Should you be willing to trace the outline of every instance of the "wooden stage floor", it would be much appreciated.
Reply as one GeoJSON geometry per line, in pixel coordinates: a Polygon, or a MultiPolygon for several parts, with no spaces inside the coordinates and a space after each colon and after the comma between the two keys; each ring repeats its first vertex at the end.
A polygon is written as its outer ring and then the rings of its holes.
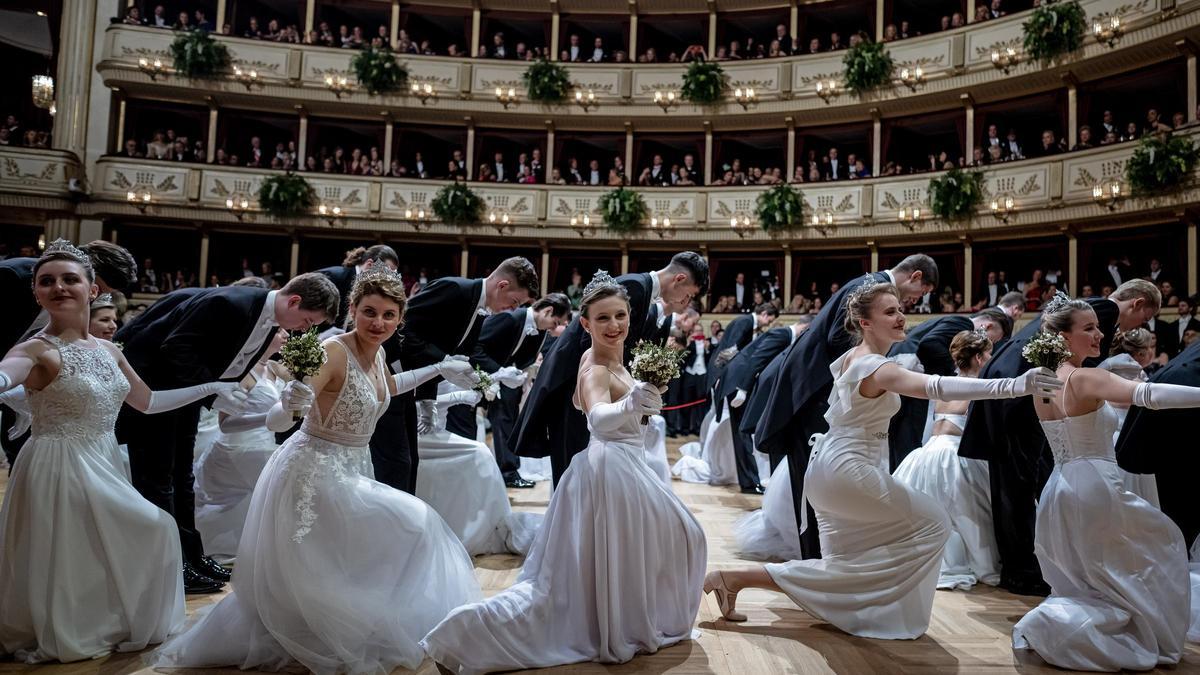
{"type": "MultiPolygon", "coordinates": [[[[1011,647],[1011,627],[1036,601],[979,585],[970,592],[938,591],[930,631],[915,641],[881,641],[852,637],[806,615],[784,596],[763,591],[747,591],[739,597],[738,608],[748,614],[750,621],[739,625],[719,620],[715,601],[706,595],[697,623],[701,638],[616,666],[581,664],[533,672],[631,675],[669,673],[683,675],[714,673],[724,675],[783,673],[865,675],[877,674],[1016,673],[1036,674],[1069,672],[1048,666],[1035,657],[1015,658],[1011,647]]],[[[707,534],[711,570],[746,564],[737,558],[731,535],[732,523],[757,507],[762,498],[742,495],[733,487],[714,487],[675,482],[675,490],[702,523],[707,534]]],[[[26,666],[0,662],[0,673],[19,673],[23,675],[122,675],[154,672],[143,666],[139,654],[117,654],[94,661],[62,665],[26,666]]],[[[497,555],[476,558],[475,567],[480,583],[488,594],[500,590],[515,581],[521,560],[515,556],[497,555]]],[[[549,497],[549,483],[541,483],[533,490],[510,490],[510,498],[517,510],[544,510],[549,497]]],[[[1181,664],[1151,672],[1200,675],[1200,645],[1190,644],[1181,664]]],[[[191,596],[187,604],[189,613],[216,600],[221,596],[191,596]]],[[[205,669],[173,672],[231,675],[243,672],[235,669],[205,669]]],[[[417,672],[421,675],[436,675],[436,668],[428,660],[417,672]]],[[[0,474],[0,495],[5,490],[7,471],[0,474]]],[[[669,446],[672,457],[679,442],[672,441],[669,446]]]]}

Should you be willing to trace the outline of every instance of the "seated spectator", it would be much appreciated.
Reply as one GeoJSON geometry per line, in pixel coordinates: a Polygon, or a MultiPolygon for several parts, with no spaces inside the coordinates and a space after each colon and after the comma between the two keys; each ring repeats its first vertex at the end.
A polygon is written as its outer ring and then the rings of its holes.
{"type": "Polygon", "coordinates": [[[1079,128],[1078,135],[1078,142],[1070,149],[1073,151],[1090,149],[1090,148],[1094,147],[1091,141],[1091,128],[1087,125],[1083,125],[1079,128]]]}
{"type": "Polygon", "coordinates": [[[1142,135],[1164,133],[1168,133],[1172,131],[1172,127],[1161,120],[1156,109],[1151,108],[1147,112],[1146,118],[1147,122],[1142,135]]]}
{"type": "Polygon", "coordinates": [[[475,180],[482,182],[495,182],[495,177],[492,172],[491,166],[485,163],[480,165],[475,180]]]}
{"type": "Polygon", "coordinates": [[[991,18],[989,10],[987,6],[983,4],[979,4],[976,8],[974,20],[976,23],[985,21],[991,18]]]}
{"type": "MultiPolygon", "coordinates": [[[[144,154],[139,151],[137,141],[133,139],[127,139],[124,144],[124,148],[120,156],[127,158],[143,158],[144,154]]],[[[8,128],[0,129],[0,134],[1,132],[6,138],[8,134],[8,128]]],[[[2,143],[6,145],[9,143],[2,143]]]]}
{"type": "Polygon", "coordinates": [[[808,54],[817,54],[822,52],[821,44],[819,38],[814,37],[810,40],[808,50],[808,54]]]}
{"type": "Polygon", "coordinates": [[[841,41],[840,34],[836,32],[832,32],[830,35],[830,45],[826,51],[838,51],[846,48],[841,41]]]}
{"type": "Polygon", "coordinates": [[[616,187],[625,185],[625,178],[623,174],[618,173],[617,168],[612,168],[609,172],[608,181],[607,186],[616,187]]]}
{"type": "Polygon", "coordinates": [[[550,179],[548,180],[548,184],[557,185],[566,185],[566,180],[562,176],[560,170],[556,167],[552,169],[550,179]]]}
{"type": "Polygon", "coordinates": [[[899,36],[897,28],[895,24],[890,23],[885,26],[882,38],[882,42],[891,42],[899,39],[899,36]]]}
{"type": "Polygon", "coordinates": [[[133,6],[128,8],[128,9],[122,23],[126,25],[131,25],[138,26],[145,25],[146,21],[141,17],[140,8],[133,6]]]}
{"type": "Polygon", "coordinates": [[[1041,145],[1039,149],[1038,156],[1044,157],[1058,154],[1062,152],[1063,148],[1055,137],[1055,133],[1051,130],[1043,130],[1041,137],[1041,145]]]}
{"type": "Polygon", "coordinates": [[[161,4],[155,6],[153,13],[148,24],[152,27],[161,28],[171,28],[171,22],[167,19],[165,7],[161,4]]]}
{"type": "Polygon", "coordinates": [[[774,40],[778,43],[778,52],[782,55],[788,55],[792,54],[796,47],[795,42],[792,37],[788,34],[788,28],[781,23],[776,25],[776,35],[774,40]]]}
{"type": "Polygon", "coordinates": [[[588,60],[593,63],[601,63],[607,61],[607,55],[603,46],[603,41],[601,37],[595,37],[593,43],[593,47],[591,55],[588,60]]]}

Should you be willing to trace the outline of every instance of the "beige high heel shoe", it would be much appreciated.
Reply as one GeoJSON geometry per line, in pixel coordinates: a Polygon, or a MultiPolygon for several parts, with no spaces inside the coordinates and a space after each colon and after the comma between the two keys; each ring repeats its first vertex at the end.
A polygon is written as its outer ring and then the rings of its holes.
{"type": "Polygon", "coordinates": [[[745,615],[734,610],[737,594],[728,590],[721,571],[714,571],[706,575],[703,589],[705,593],[713,593],[716,599],[723,618],[732,622],[742,622],[748,620],[745,615]]]}

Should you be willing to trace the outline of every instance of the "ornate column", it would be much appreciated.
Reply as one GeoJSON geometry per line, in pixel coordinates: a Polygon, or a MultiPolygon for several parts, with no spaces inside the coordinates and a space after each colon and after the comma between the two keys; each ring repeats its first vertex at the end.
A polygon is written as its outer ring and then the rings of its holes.
{"type": "Polygon", "coordinates": [[[551,17],[551,25],[549,59],[551,61],[557,61],[559,57],[560,35],[560,8],[558,0],[550,0],[552,12],[551,17]]]}
{"type": "Polygon", "coordinates": [[[637,174],[633,165],[633,156],[634,142],[632,124],[631,122],[625,122],[626,143],[625,144],[625,169],[627,182],[632,185],[636,178],[637,174]]]}
{"type": "MultiPolygon", "coordinates": [[[[221,29],[227,21],[227,0],[217,0],[217,6],[216,13],[214,17],[214,32],[220,33],[221,29]]],[[[130,0],[130,5],[133,6],[133,0],[130,0]]]]}
{"type": "Polygon", "coordinates": [[[209,111],[209,115],[206,144],[206,161],[211,164],[214,161],[217,144],[218,126],[218,119],[219,111],[215,99],[211,96],[207,97],[209,111]]]}
{"type": "Polygon", "coordinates": [[[467,125],[467,137],[465,153],[466,170],[468,180],[472,179],[474,175],[475,147],[475,127],[472,117],[468,116],[463,119],[467,125]]]}
{"type": "Polygon", "coordinates": [[[883,38],[884,21],[885,13],[885,0],[876,0],[875,15],[875,42],[881,42],[883,38]]]}
{"type": "Polygon", "coordinates": [[[1065,233],[1068,243],[1068,288],[1070,293],[1074,294],[1078,292],[1079,286],[1079,279],[1080,273],[1078,259],[1078,240],[1074,232],[1065,229],[1065,233]]]}
{"type": "Polygon", "coordinates": [[[708,21],[707,52],[710,58],[715,58],[717,41],[717,28],[718,24],[717,9],[715,0],[708,0],[708,21]]]}
{"type": "Polygon", "coordinates": [[[539,177],[534,177],[538,182],[545,183],[549,182],[554,164],[555,130],[553,120],[545,120],[547,132],[545,159],[543,166],[544,175],[539,177]]]}
{"type": "Polygon", "coordinates": [[[209,262],[210,240],[210,235],[207,229],[201,230],[201,236],[199,258],[199,275],[198,282],[201,287],[207,287],[209,262]]]}
{"type": "Polygon", "coordinates": [[[315,28],[315,0],[305,0],[305,7],[304,30],[306,35],[315,28]]]}
{"type": "Polygon", "coordinates": [[[471,36],[471,41],[468,52],[469,57],[474,58],[481,43],[481,10],[477,2],[472,11],[471,36]]]}
{"type": "Polygon", "coordinates": [[[871,108],[870,112],[872,119],[872,175],[877,176],[881,175],[882,167],[882,129],[881,114],[878,108],[871,108]]]}
{"type": "Polygon", "coordinates": [[[392,48],[395,49],[398,43],[398,38],[400,18],[400,13],[401,9],[399,0],[392,0],[390,17],[389,38],[392,48]]]}
{"type": "Polygon", "coordinates": [[[296,105],[295,108],[299,116],[299,129],[297,143],[297,168],[301,169],[304,167],[307,155],[307,141],[309,118],[306,108],[301,105],[296,105]]]}
{"type": "Polygon", "coordinates": [[[705,136],[704,161],[704,185],[709,185],[712,183],[713,171],[713,135],[711,121],[705,120],[703,125],[705,136]]]}
{"type": "Polygon", "coordinates": [[[965,109],[965,141],[964,156],[969,162],[973,157],[973,153],[975,141],[975,115],[973,97],[968,93],[962,93],[959,98],[965,109]]]}
{"type": "Polygon", "coordinates": [[[964,301],[968,307],[971,306],[974,295],[973,283],[974,279],[973,264],[973,248],[971,238],[964,236],[961,238],[963,246],[964,256],[964,278],[963,293],[964,301]]]}
{"type": "Polygon", "coordinates": [[[793,41],[793,49],[798,51],[799,47],[799,38],[798,34],[799,26],[799,17],[798,4],[797,0],[790,0],[789,7],[789,33],[792,37],[793,41]]]}
{"type": "Polygon", "coordinates": [[[53,147],[75,153],[82,161],[86,161],[88,123],[92,76],[93,42],[97,25],[97,0],[63,0],[55,79],[55,103],[57,111],[53,119],[52,138],[53,147]]]}
{"type": "Polygon", "coordinates": [[[784,251],[784,271],[782,287],[783,293],[783,298],[785,307],[790,303],[793,295],[793,251],[790,244],[784,243],[782,247],[784,251]]]}
{"type": "Polygon", "coordinates": [[[784,182],[790,182],[795,174],[796,160],[796,135],[794,118],[790,116],[785,118],[785,122],[787,129],[786,135],[787,139],[786,154],[786,172],[784,177],[784,182]]]}
{"type": "Polygon", "coordinates": [[[628,244],[625,242],[621,242],[620,246],[621,256],[621,267],[620,274],[629,274],[629,257],[628,244]]]}
{"type": "Polygon", "coordinates": [[[468,276],[469,270],[469,246],[466,239],[462,238],[460,241],[461,248],[460,265],[460,271],[459,276],[464,278],[468,276]]]}
{"type": "Polygon", "coordinates": [[[549,278],[550,262],[550,250],[547,241],[540,242],[542,252],[541,257],[540,279],[541,287],[541,295],[544,296],[550,292],[549,286],[550,282],[549,278]]]}
{"type": "Polygon", "coordinates": [[[630,33],[628,42],[629,48],[629,60],[632,64],[637,62],[637,51],[638,17],[636,0],[629,0],[630,24],[630,33]]]}
{"type": "Polygon", "coordinates": [[[1067,86],[1068,102],[1068,123],[1067,136],[1068,148],[1074,147],[1078,140],[1078,113],[1077,88],[1078,82],[1072,73],[1064,73],[1063,79],[1067,86]]]}

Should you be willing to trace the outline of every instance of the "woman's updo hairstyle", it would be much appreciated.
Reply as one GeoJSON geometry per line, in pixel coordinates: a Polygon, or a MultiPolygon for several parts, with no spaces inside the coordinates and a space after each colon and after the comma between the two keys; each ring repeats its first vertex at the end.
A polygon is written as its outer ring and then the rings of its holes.
{"type": "Polygon", "coordinates": [[[589,317],[589,309],[592,304],[611,297],[618,297],[625,301],[627,307],[629,301],[628,294],[624,287],[619,284],[604,270],[599,270],[594,275],[592,279],[584,289],[580,305],[580,316],[589,317]]]}
{"type": "Polygon", "coordinates": [[[950,344],[950,354],[957,368],[961,371],[968,370],[973,364],[975,358],[993,349],[993,344],[984,331],[978,330],[964,330],[955,335],[950,344]]]}
{"type": "Polygon", "coordinates": [[[854,337],[855,343],[861,342],[862,336],[861,321],[869,318],[870,309],[877,298],[886,295],[890,295],[899,299],[899,295],[895,286],[890,283],[868,281],[855,289],[848,295],[845,304],[845,312],[844,329],[854,337]]]}
{"type": "Polygon", "coordinates": [[[1110,356],[1116,356],[1122,354],[1128,354],[1132,355],[1142,350],[1151,348],[1154,336],[1150,331],[1144,328],[1136,328],[1131,330],[1117,333],[1110,350],[1110,356]]]}
{"type": "MultiPolygon", "coordinates": [[[[372,267],[358,275],[350,292],[349,301],[351,307],[356,307],[362,299],[369,296],[376,295],[396,303],[399,307],[402,326],[407,304],[407,297],[401,275],[388,269],[386,265],[372,267]]],[[[345,327],[347,331],[353,330],[353,313],[348,313],[345,327]]]]}
{"type": "Polygon", "coordinates": [[[1069,332],[1074,326],[1074,314],[1078,311],[1093,311],[1091,307],[1086,301],[1072,298],[1062,291],[1058,291],[1053,298],[1044,305],[1042,312],[1042,331],[1053,333],[1069,332]]]}
{"type": "Polygon", "coordinates": [[[95,275],[91,260],[85,251],[75,246],[68,241],[60,238],[49,245],[33,266],[33,276],[35,280],[39,269],[47,263],[57,261],[65,261],[79,264],[83,269],[86,277],[90,283],[95,283],[95,275]]]}

